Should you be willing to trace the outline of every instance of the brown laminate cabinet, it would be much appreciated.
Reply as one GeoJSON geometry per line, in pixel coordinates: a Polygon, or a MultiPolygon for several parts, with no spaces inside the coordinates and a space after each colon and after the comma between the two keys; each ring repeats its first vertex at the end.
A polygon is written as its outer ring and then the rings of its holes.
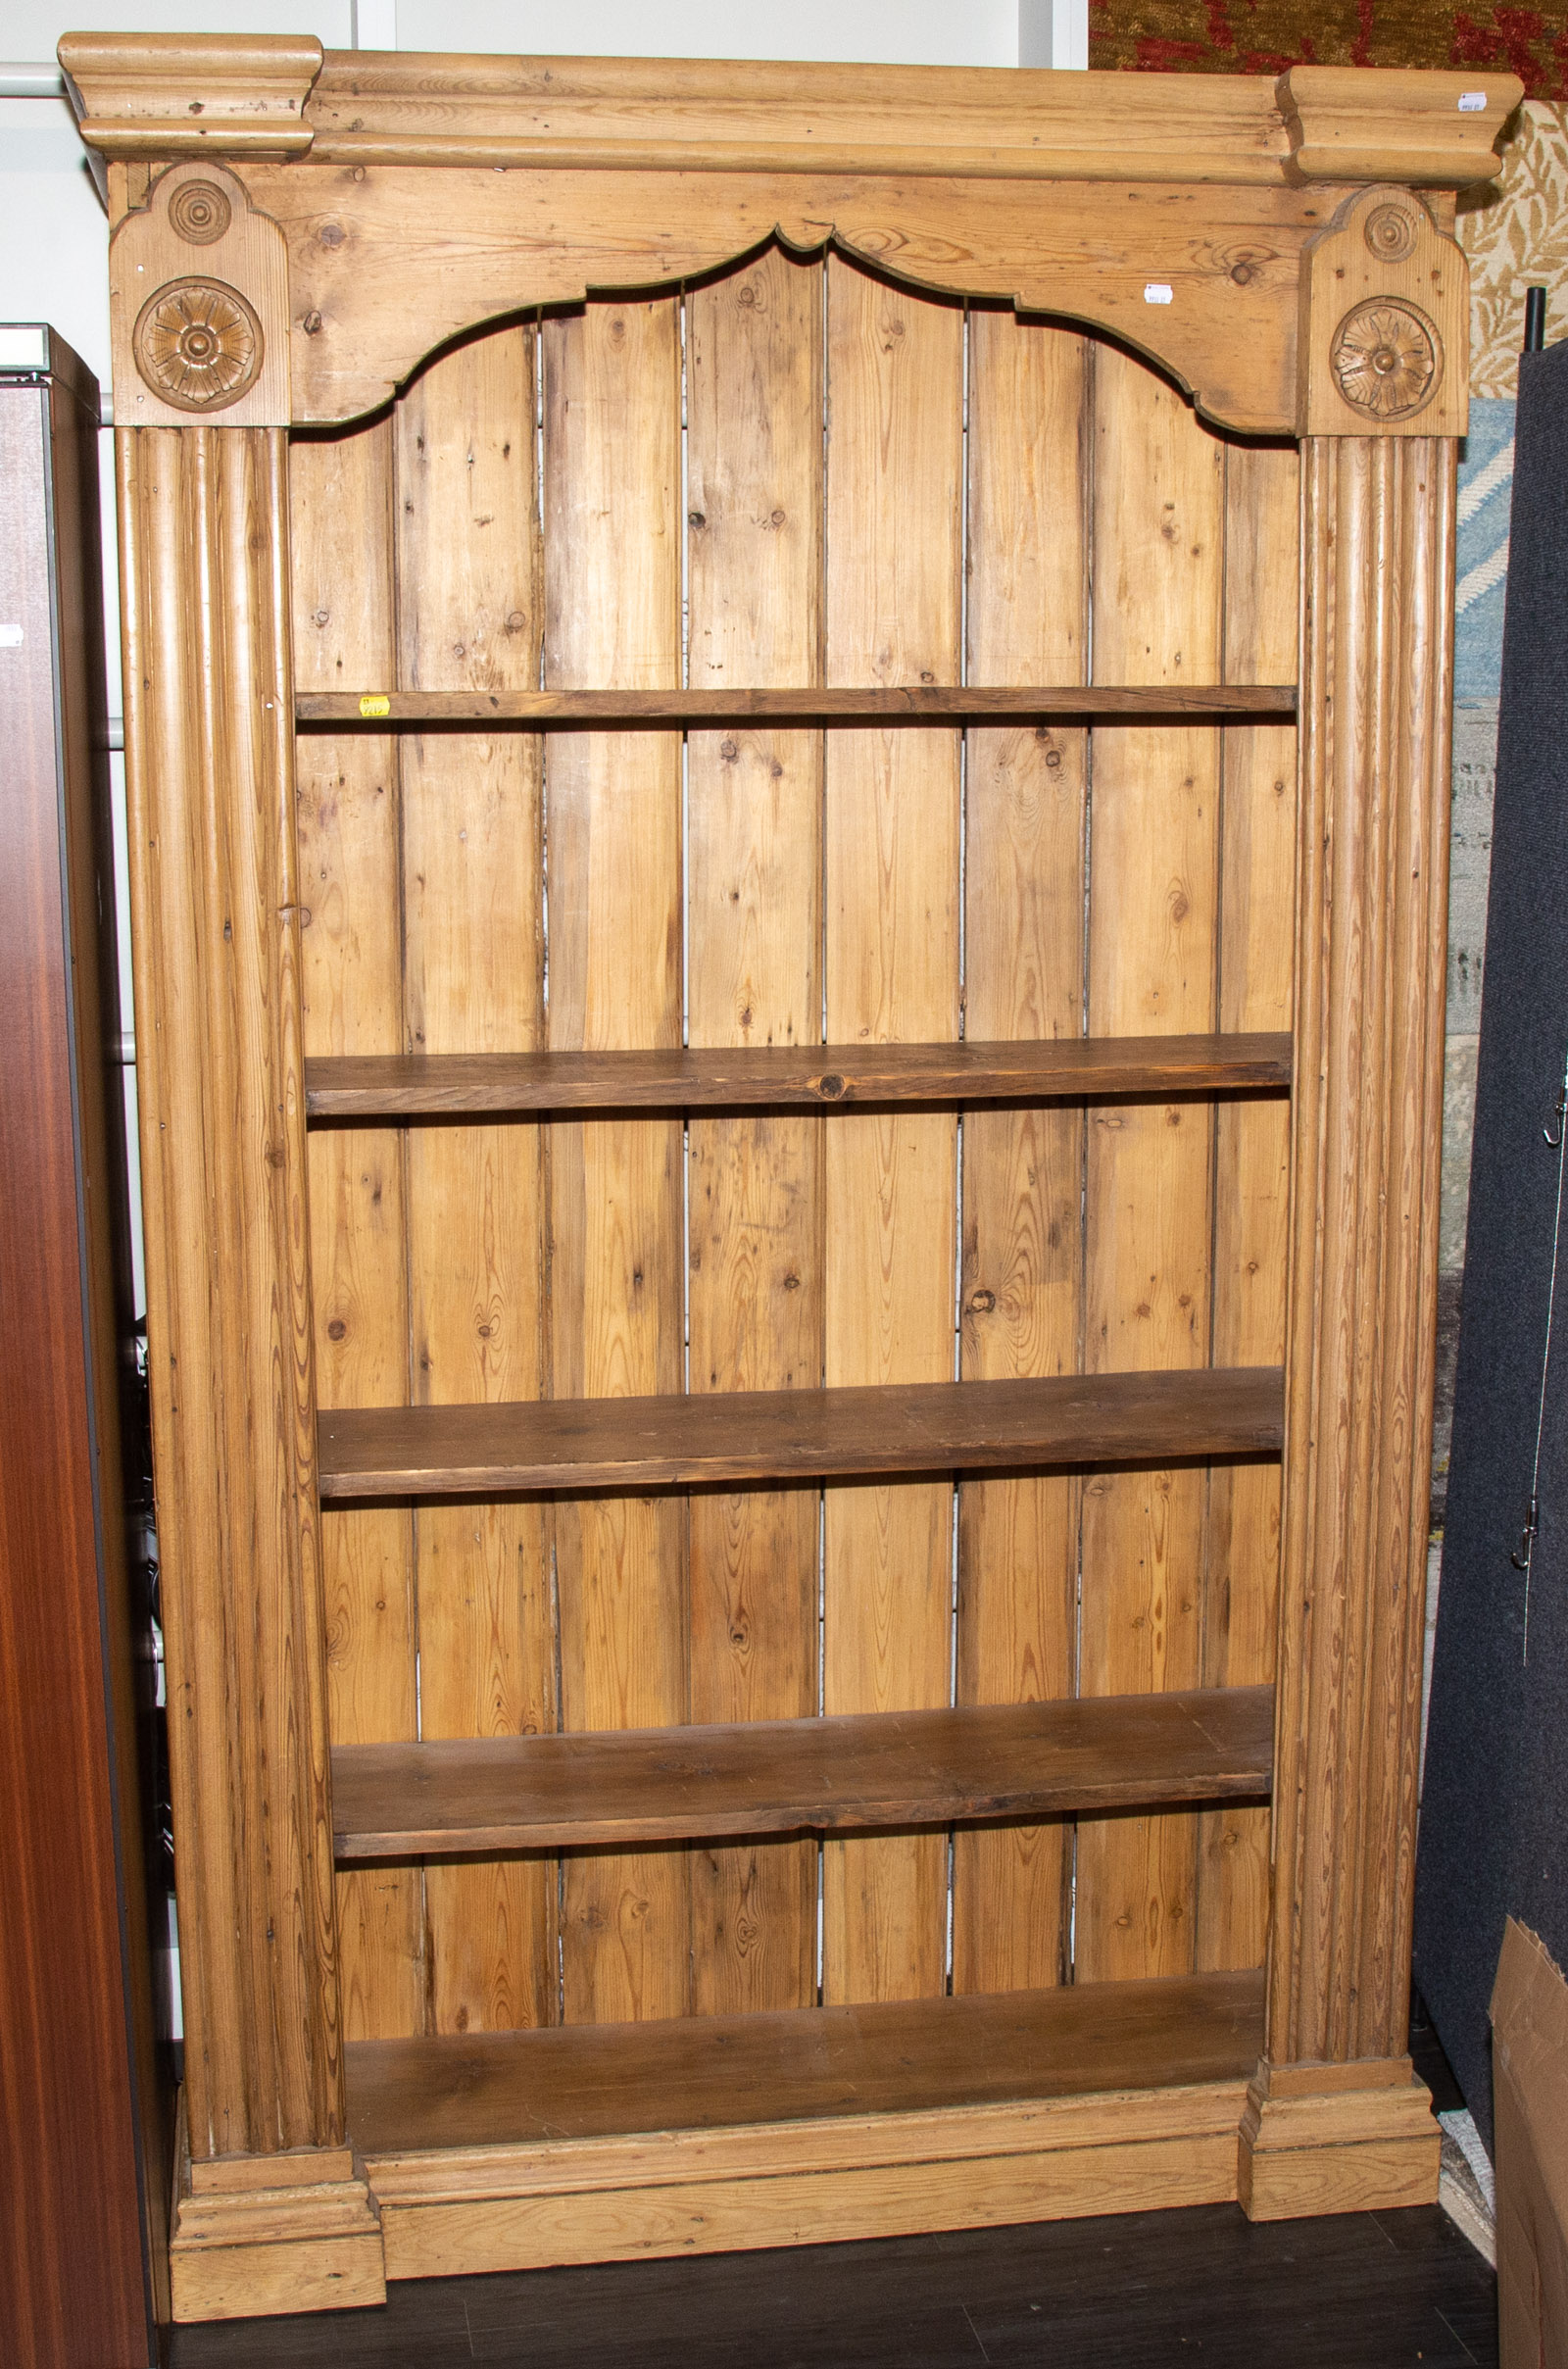
{"type": "Polygon", "coordinates": [[[121,1101],[99,531],[97,381],[50,328],[0,330],[0,2353],[29,2369],[146,2369],[168,2317],[167,2191],[172,2101],[154,2045],[143,1820],[144,1625],[133,1611],[121,1405],[132,1349],[124,1139],[121,1101]]]}

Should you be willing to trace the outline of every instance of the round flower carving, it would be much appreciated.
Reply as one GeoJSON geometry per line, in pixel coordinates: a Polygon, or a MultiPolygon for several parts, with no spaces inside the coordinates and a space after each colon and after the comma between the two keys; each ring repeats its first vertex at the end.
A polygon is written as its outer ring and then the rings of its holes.
{"type": "Polygon", "coordinates": [[[1333,339],[1330,360],[1343,396],[1351,407],[1378,420],[1397,420],[1418,412],[1436,392],[1441,372],[1440,347],[1432,325],[1415,307],[1389,299],[1372,299],[1355,306],[1342,321],[1333,339]]]}
{"type": "Polygon", "coordinates": [[[1413,251],[1416,234],[1416,220],[1407,208],[1396,202],[1384,202],[1372,208],[1365,218],[1364,238],[1369,252],[1380,261],[1390,263],[1403,260],[1413,251]]]}
{"type": "Polygon", "coordinates": [[[173,408],[200,413],[228,407],[249,390],[262,370],[264,332],[255,312],[239,292],[221,282],[190,278],[167,284],[148,300],[136,321],[131,342],[138,370],[151,389],[173,408]]]}
{"type": "Polygon", "coordinates": [[[203,246],[214,243],[224,234],[231,222],[232,209],[228,196],[219,185],[210,181],[197,179],[184,182],[173,193],[169,202],[169,222],[175,232],[189,244],[203,246]]]}

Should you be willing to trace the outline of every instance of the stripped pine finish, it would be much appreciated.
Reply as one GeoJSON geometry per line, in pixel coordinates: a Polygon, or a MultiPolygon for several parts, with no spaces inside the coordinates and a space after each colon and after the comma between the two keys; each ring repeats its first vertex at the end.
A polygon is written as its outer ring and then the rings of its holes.
{"type": "Polygon", "coordinates": [[[943,1463],[968,1471],[1122,1466],[1174,1457],[1277,1456],[1281,1442],[1281,1369],[1204,1369],[752,1392],[714,1393],[432,1407],[327,1410],[318,1426],[321,1492],[325,1499],[480,1495],[547,1490],[666,1489],[680,1485],[928,1473],[943,1463]]]}
{"type": "MultiPolygon", "coordinates": [[[[826,673],[829,683],[957,681],[960,670],[962,312],[882,282],[830,255],[827,303],[826,673]]],[[[958,1036],[959,749],[956,734],[862,731],[827,734],[825,861],[826,1037],[934,1040],[958,1036]]],[[[943,1380],[953,1375],[956,1121],[948,1115],[900,1111],[845,1115],[826,1137],[825,1378],[828,1386],[943,1380]]],[[[830,1713],[939,1706],[950,1701],[952,1485],[936,1480],[828,1488],[825,1508],[823,1707],[830,1713]]],[[[946,1988],[948,1849],[943,1837],[922,1834],[824,1846],[823,1999],[832,2003],[931,1997],[946,1988]]]]}
{"type": "MultiPolygon", "coordinates": [[[[738,1049],[478,1056],[318,1057],[307,1065],[307,1108],[317,1119],[521,1110],[672,1109],[781,1104],[832,1109],[857,1102],[964,1103],[1098,1099],[1120,1095],[1284,1089],[1290,1080],[1290,1040],[1287,1032],[1138,1038],[965,1041],[937,1045],[747,1046],[738,1049]]],[[[755,963],[748,963],[734,984],[742,1012],[755,1011],[755,963]]],[[[1041,740],[1048,772],[1063,736],[1041,740]]],[[[718,935],[711,900],[705,909],[713,934],[718,935]]],[[[710,861],[701,838],[693,860],[710,861]]]]}
{"type": "MultiPolygon", "coordinates": [[[[394,1056],[404,1051],[398,749],[382,735],[302,739],[296,752],[301,895],[309,919],[302,931],[302,1009],[306,1057],[394,1056]]],[[[405,1405],[409,1391],[404,1140],[395,1128],[367,1128],[335,1136],[313,1134],[309,1148],[315,1337],[318,1402],[323,1407],[405,1405]]],[[[394,673],[393,427],[384,422],[332,440],[301,442],[290,457],[296,679],[311,686],[394,673]]],[[[405,1507],[361,1508],[336,1513],[321,1524],[330,1731],[336,1743],[386,1744],[417,1734],[413,1517],[405,1507]]],[[[412,2036],[425,2029],[424,1898],[420,1870],[403,1865],[337,1877],[345,2030],[349,2039],[412,2036]]]]}
{"type": "MultiPolygon", "coordinates": [[[[1082,337],[979,310],[969,318],[967,671],[978,679],[1069,680],[1088,671],[1085,427],[1092,351],[1082,337]]],[[[1087,736],[1082,729],[1026,725],[970,731],[967,755],[965,1026],[969,1037],[1079,1040],[1083,1026],[1083,874],[1087,736]]],[[[964,1122],[961,1368],[965,1380],[1070,1373],[1081,1369],[1083,1112],[1079,1108],[969,1111],[964,1122]]],[[[965,1482],[960,1493],[957,1658],[957,1701],[971,1703],[1044,1702],[1073,1694],[1080,1482],[1062,1474],[965,1482]]],[[[954,1838],[954,1989],[964,1992],[1046,1987],[1069,1964],[1070,1828],[1056,1824],[965,1829],[954,1838]]]]}
{"type": "Polygon", "coordinates": [[[1202,1692],[687,1727],[466,1743],[344,1746],[333,1752],[335,1848],[340,1860],[576,1846],[949,1823],[1162,1801],[1266,1799],[1271,1779],[1273,1697],[1268,1687],[1202,1692]]]}
{"type": "MultiPolygon", "coordinates": [[[[689,676],[705,694],[741,683],[806,685],[819,680],[821,652],[822,269],[772,249],[749,268],[693,292],[687,306],[689,676]]],[[[763,725],[723,734],[693,732],[688,747],[689,1040],[694,1047],[813,1048],[821,1034],[821,736],[763,725]]],[[[691,1118],[689,1138],[690,1384],[694,1393],[815,1388],[823,1360],[821,1120],[786,1112],[691,1118]]],[[[691,1504],[690,1717],[697,1721],[798,1718],[818,1710],[817,1571],[820,1491],[813,1485],[696,1495],[691,1504]]],[[[815,2003],[817,1851],[811,1843],[750,1841],[699,1849],[691,1857],[693,2009],[710,2014],[815,2003]]]]}
{"type": "MultiPolygon", "coordinates": [[[[1213,1026],[1218,878],[1218,734],[1191,727],[1101,728],[1095,735],[1089,934],[1089,1025],[1095,1031],[1213,1026]]],[[[1222,606],[1224,450],[1167,387],[1126,357],[1102,347],[1096,357],[1093,531],[1095,671],[1105,679],[1209,677],[1218,671],[1222,606]]],[[[1087,1260],[1086,1362],[1090,1368],[1195,1368],[1209,1360],[1211,1114],[1173,1103],[1091,1111],[1086,1181],[1087,1260]]],[[[1200,1662],[1202,1475],[1190,1468],[1090,1479],[1084,1493],[1080,1687],[1085,1694],[1191,1687],[1200,1662]]],[[[1079,1822],[1075,1969],[1081,1981],[1182,1972],[1194,1962],[1195,1833],[1191,1816],[1079,1822]]]]}
{"type": "MultiPolygon", "coordinates": [[[[397,408],[399,674],[414,687],[504,686],[537,679],[539,594],[532,455],[533,339],[517,328],[470,345],[430,367],[397,408]]],[[[402,741],[407,1040],[421,1053],[475,1053],[538,1045],[542,1027],[539,744],[504,737],[459,743],[425,735],[402,741]]],[[[407,1143],[412,1399],[426,1406],[537,1397],[542,1389],[542,1210],[538,1131],[517,1123],[411,1132],[407,1143]]],[[[511,1735],[556,1724],[544,1517],[538,1506],[419,1507],[416,1522],[421,1733],[425,1738],[511,1735]]],[[[542,1860],[432,1867],[425,1874],[428,2014],[432,2030],[503,2029],[554,2019],[555,1877],[542,1860]]]]}
{"type": "MultiPolygon", "coordinates": [[[[974,1380],[1171,1363],[1170,1309],[1189,1364],[1207,1357],[1208,1124],[1249,1214],[1218,1213],[1215,1363],[1279,1361],[1281,1104],[1184,1098],[1288,1079],[1278,944],[1292,867],[1279,792],[1290,725],[1231,725],[1224,945],[1215,943],[1216,733],[1104,723],[1123,680],[1191,706],[1222,671],[1257,707],[1291,671],[1288,456],[1223,450],[1143,370],[1076,335],[981,310],[962,318],[844,264],[799,263],[777,249],[695,293],[675,307],[600,307],[546,331],[545,534],[532,496],[533,333],[503,331],[427,371],[384,425],[299,454],[300,609],[327,616],[301,682],[304,851],[326,880],[312,967],[310,1106],[319,1118],[441,1116],[402,1138],[363,1124],[314,1139],[326,1491],[363,1489],[356,1407],[681,1389],[678,1148],[662,1109],[720,1107],[690,1121],[690,1389],[723,1394],[951,1372],[949,1278],[959,1257],[959,1371],[974,1380]],[[956,1036],[957,744],[947,732],[829,731],[825,842],[821,734],[767,718],[772,692],[808,694],[824,669],[921,703],[961,696],[942,675],[1007,681],[1006,722],[969,723],[963,1045],[956,1036]],[[338,591],[327,522],[380,507],[397,517],[403,730],[322,731],[354,682],[397,671],[373,584],[338,591]],[[745,687],[754,718],[688,739],[689,883],[673,838],[676,743],[649,727],[683,711],[674,481],[685,353],[689,678],[703,698],[745,687]],[[541,635],[558,707],[589,680],[648,706],[635,735],[421,732],[444,706],[496,724],[534,701],[541,635]],[[1093,637],[1102,677],[1088,1013],[1079,930],[1090,739],[1070,700],[1093,637]],[[554,876],[549,1022],[541,994],[542,765],[547,751],[554,876]],[[967,1112],[960,1245],[947,1111],[978,1087],[1023,1104],[967,1112]],[[1139,539],[1148,476],[1203,530],[1139,539]],[[636,485],[642,536],[594,544],[636,485]],[[680,897],[685,894],[690,1051],[679,1048],[680,897]],[[401,1020],[393,908],[402,877],[409,972],[401,1020]],[[1126,896],[1143,894],[1165,934],[1120,930],[1126,896]],[[1236,554],[1223,652],[1216,592],[1227,537],[1236,554]],[[938,532],[895,515],[917,481],[938,532]],[[958,566],[968,572],[968,649],[956,651],[958,566]],[[1038,1096],[1153,1095],[1088,1110],[1038,1096]],[[1091,545],[1106,616],[1088,626],[1091,545]],[[826,517],[818,415],[832,415],[826,517]],[[1089,1160],[1088,1262],[1075,1201],[1089,1160]],[[1035,684],[1062,721],[1027,713],[1035,684]]],[[[414,1635],[418,1635],[426,1737],[810,1714],[816,1707],[816,1485],[532,1506],[345,1505],[326,1522],[340,1743],[411,1737],[414,1635]]],[[[1056,1473],[966,1481],[960,1497],[956,1700],[978,1703],[1268,1676],[1278,1474],[1266,1463],[1089,1482],[1083,1675],[1074,1668],[1081,1480],[1056,1473]]],[[[595,1854],[566,1868],[564,2011],[588,2018],[802,2004],[816,1996],[814,1846],[748,1840],[689,1853],[595,1854]]],[[[342,1875],[355,2035],[536,2022],[555,2016],[553,1876],[504,1861],[342,1875]]],[[[1192,1818],[1084,1822],[1078,1975],[1258,1962],[1267,1813],[1205,1812],[1199,1881],[1192,1818]]],[[[932,1708],[949,1698],[948,1483],[828,1487],[826,1708],[932,1708]]],[[[954,1839],[953,1979],[957,1989],[1038,1988],[1065,1971],[1069,1827],[967,1827],[954,1839]]],[[[943,1980],[942,1842],[914,1834],[827,1847],[827,1996],[910,1996],[943,1980]]]]}
{"type": "Polygon", "coordinates": [[[181,1899],[181,1986],[187,2048],[184,2111],[192,2158],[317,2147],[333,2159],[343,2137],[343,2047],[334,1886],[318,1855],[329,1825],[326,1675],[322,1656],[300,1003],[301,917],[295,842],[286,442],[279,430],[200,427],[117,434],[117,497],[124,542],[125,740],[137,1012],[146,1036],[138,1052],[149,1326],[165,1348],[148,1363],[162,1555],[182,1577],[164,1599],[172,1798],[183,1849],[205,1872],[181,1899]],[[222,1288],[216,1289],[210,1252],[222,1245],[222,1288]]]}
{"type": "MultiPolygon", "coordinates": [[[[544,325],[545,671],[550,686],[676,687],[681,672],[680,326],[675,299],[596,304],[544,325]]],[[[681,1034],[681,754],[679,736],[608,734],[547,740],[551,966],[548,1042],[552,1050],[678,1046],[681,1034]]],[[[627,1128],[607,1120],[564,1121],[548,1130],[551,1379],[555,1397],[677,1392],[683,1387],[681,1129],[678,1120],[652,1119],[627,1128]]],[[[569,1729],[679,1723],[688,1717],[687,1506],[678,1499],[630,1496],[558,1505],[554,1524],[563,1724],[569,1729]]],[[[682,1853],[647,1852],[570,1858],[564,1864],[562,1960],[565,2020],[632,2020],[687,2013],[691,2002],[689,1866],[682,1853]]]]}
{"type": "MultiPolygon", "coordinates": [[[[664,2177],[683,2153],[692,2177],[748,2167],[768,2176],[860,2152],[868,2114],[916,2115],[957,2106],[972,2110],[981,2145],[1017,2140],[977,2108],[1013,2101],[1244,2078],[1258,2053],[1261,1979],[1256,1973],[1008,1995],[875,2003],[730,2020],[717,2032],[679,2018],[635,2035],[622,2028],[448,2039],[431,2048],[364,2043],[350,2059],[355,2120],[368,2153],[412,2157],[440,2145],[571,2149],[600,2141],[604,2179],[617,2186],[632,2134],[681,2134],[662,2148],[664,2177]],[[808,2126],[821,2120],[839,2124],[817,2136],[808,2126]]],[[[545,2204],[564,2165],[502,2160],[501,2178],[545,2204]]],[[[893,2158],[921,2152],[919,2127],[896,2123],[890,2138],[871,2137],[893,2158]]],[[[575,2164],[579,2186],[598,2185],[593,2154],[575,2164]]]]}
{"type": "Polygon", "coordinates": [[[1420,1600],[1434,1326],[1454,449],[1465,428],[1465,276],[1451,196],[1491,168],[1513,78],[1293,70],[1279,87],[976,74],[324,56],[310,39],[92,35],[65,47],[108,194],[152,1404],[167,1623],[188,2079],[170,2264],[182,2317],[379,2301],[389,2274],[731,2247],[1234,2196],[1253,2218],[1430,2196],[1437,2137],[1402,2049],[1419,1724],[1420,1600]],[[207,274],[242,302],[204,381],[147,335],[207,274]],[[1384,413],[1350,359],[1366,312],[1412,315],[1407,405],[1384,413]]]}
{"type": "Polygon", "coordinates": [[[1276,1863],[1289,1874],[1271,1900],[1270,2006],[1283,2059],[1398,2059],[1407,2026],[1414,1831],[1400,1811],[1416,1795],[1421,1707],[1420,1652],[1430,1459],[1442,1104],[1452,644],[1440,627],[1452,580],[1455,447],[1448,439],[1308,438],[1303,445],[1303,706],[1314,732],[1299,800],[1296,1036],[1303,1080],[1293,1134],[1293,1255],[1288,1324],[1294,1354],[1279,1677],[1285,1736],[1276,1863]],[[1320,1697],[1338,1710],[1310,1726],[1303,1705],[1320,1697]],[[1324,1348],[1309,1360],[1295,1346],[1320,1329],[1324,1348]]]}
{"type": "MultiPolygon", "coordinates": [[[[681,1390],[679,1108],[690,1107],[689,1388],[728,1395],[951,1373],[954,1259],[959,1263],[959,1372],[972,1381],[1202,1362],[1262,1367],[1280,1359],[1282,1103],[1185,1098],[1288,1079],[1279,920],[1291,898],[1286,722],[1231,724],[1224,851],[1213,730],[1098,722],[1095,831],[1086,826],[1090,737],[1065,686],[1088,669],[1191,704],[1223,672],[1257,707],[1292,670],[1290,456],[1220,448],[1144,370],[1072,333],[921,300],[859,270],[767,254],[673,306],[600,306],[545,330],[544,522],[531,484],[534,333],[502,331],[426,371],[387,422],[298,455],[298,607],[318,623],[302,685],[302,851],[324,884],[310,959],[310,1102],[318,1118],[440,1116],[439,1127],[326,1129],[313,1139],[325,1490],[363,1489],[359,1408],[578,1397],[681,1390]],[[823,738],[764,713],[772,692],[807,693],[826,677],[959,707],[959,673],[1009,684],[1004,721],[968,725],[964,1044],[957,1035],[957,742],[933,717],[917,736],[858,722],[823,738]],[[754,716],[687,741],[688,882],[678,844],[678,743],[650,727],[682,710],[676,460],[685,369],[688,675],[703,697],[745,688],[754,716]],[[635,734],[491,731],[536,698],[541,638],[557,704],[587,682],[650,703],[635,734]],[[396,518],[398,655],[389,604],[331,539],[334,519],[396,518]],[[322,730],[354,683],[397,674],[403,729],[322,730]],[[1245,1209],[1219,1209],[1212,1319],[1206,1255],[1211,1129],[1245,1209]],[[959,1243],[951,1112],[977,1085],[1022,1104],[967,1111],[959,1243]],[[549,1019],[542,995],[543,758],[554,874],[549,1019]],[[1075,919],[1092,837],[1089,978],[1075,919]],[[445,704],[481,730],[419,732],[445,704]],[[957,652],[958,568],[968,571],[968,649],[957,652]],[[690,1051],[679,1046],[683,895],[690,1051]],[[1222,651],[1218,588],[1228,543],[1235,555],[1222,651]],[[1037,684],[1061,721],[1027,713],[1037,684]]],[[[337,1742],[412,1738],[415,1637],[426,1739],[811,1714],[817,1703],[816,1484],[486,1507],[344,1505],[326,1522],[337,1742]]],[[[1270,1676],[1277,1471],[1247,1464],[1211,1471],[970,1478],[960,1495],[956,1700],[1004,1703],[1270,1676]],[[1085,1667],[1074,1667],[1082,1505],[1085,1667]]],[[[561,2004],[571,2019],[801,2005],[816,1997],[815,1846],[756,1840],[568,1861],[561,2004]]],[[[541,1860],[342,1873],[354,2035],[546,2022],[556,2015],[554,1875],[541,1860]]],[[[1077,1975],[1258,1962],[1267,1814],[1228,1806],[1203,1815],[1082,1824],[1077,1975]]],[[[922,1710],[950,1699],[949,1483],[920,1478],[827,1488],[825,1708],[922,1710]]],[[[1066,1971],[1070,1827],[966,1826],[953,1844],[953,1981],[958,1989],[1039,1988],[1066,1971]]],[[[945,1979],[943,1840],[914,1833],[827,1846],[826,1996],[920,1996],[945,1979]]]]}
{"type": "MultiPolygon", "coordinates": [[[[595,728],[611,723],[657,728],[680,723],[699,728],[728,721],[888,724],[999,719],[1158,717],[1174,715],[1295,714],[1295,686],[1164,685],[1143,686],[895,685],[814,687],[718,685],[703,682],[686,689],[427,693],[372,689],[303,693],[296,701],[296,719],[304,723],[371,726],[434,723],[511,723],[535,729],[595,728]]],[[[699,314],[704,290],[691,299],[692,314],[699,314]]]]}
{"type": "MultiPolygon", "coordinates": [[[[1292,1015],[1297,751],[1293,726],[1262,723],[1224,730],[1218,1018],[1221,1029],[1287,1028],[1292,1015]]],[[[1213,1359],[1216,1364],[1284,1360],[1290,1126],[1289,1105],[1252,1100],[1220,1103],[1215,1113],[1213,1359]]],[[[1225,669],[1244,681],[1297,668],[1299,465],[1296,450],[1231,445],[1226,452],[1225,669]]],[[[1247,1687],[1273,1680],[1275,1661],[1280,1538],[1280,1474],[1277,1467],[1220,1465],[1209,1471],[1200,1676],[1203,1685],[1247,1687]]],[[[1196,1962],[1200,1969],[1254,1967],[1264,1962],[1269,1902],[1269,1814],[1254,1808],[1228,1808],[1199,1817],[1196,1962]]]]}

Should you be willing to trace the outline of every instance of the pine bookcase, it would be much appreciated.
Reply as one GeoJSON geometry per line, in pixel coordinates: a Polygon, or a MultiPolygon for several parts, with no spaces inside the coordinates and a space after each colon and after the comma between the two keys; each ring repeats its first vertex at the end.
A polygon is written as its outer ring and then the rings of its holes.
{"type": "Polygon", "coordinates": [[[73,35],[60,52],[109,203],[144,1208],[187,2054],[172,2281],[185,2319],[372,2302],[388,2279],[1237,2199],[1257,2218],[1430,2199],[1439,2136],[1405,2051],[1437,1252],[1455,456],[1466,422],[1467,287],[1452,200],[1494,171],[1512,77],[1299,69],[1268,80],[328,53],[311,39],[73,35]]]}

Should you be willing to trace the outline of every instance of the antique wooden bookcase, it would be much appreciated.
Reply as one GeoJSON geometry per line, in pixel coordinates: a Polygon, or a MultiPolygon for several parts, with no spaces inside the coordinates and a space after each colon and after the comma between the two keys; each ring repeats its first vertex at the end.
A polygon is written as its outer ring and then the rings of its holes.
{"type": "Polygon", "coordinates": [[[1438,2135],[1404,2052],[1435,1300],[1455,445],[1466,424],[1467,294],[1452,197],[1493,173],[1512,78],[1304,70],[1268,81],[325,54],[312,40],[73,36],[61,50],[109,196],[144,1189],[187,2044],[172,2275],[183,2317],[364,2302],[397,2277],[1235,2198],[1261,2217],[1431,2197],[1438,2135]]]}

